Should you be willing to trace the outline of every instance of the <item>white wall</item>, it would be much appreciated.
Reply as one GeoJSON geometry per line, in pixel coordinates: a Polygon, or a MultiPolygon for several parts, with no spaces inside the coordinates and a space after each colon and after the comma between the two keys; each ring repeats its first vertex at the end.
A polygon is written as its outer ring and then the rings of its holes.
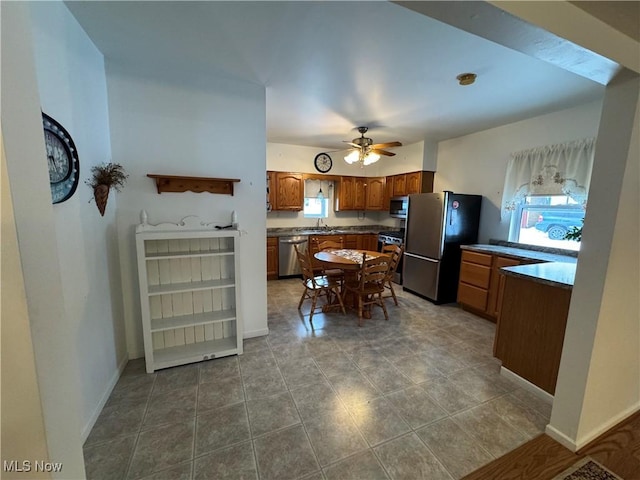
{"type": "MultiPolygon", "coordinates": [[[[618,133],[625,130],[625,137],[631,125],[625,122],[606,122],[610,131],[608,135],[609,145],[605,144],[604,131],[598,137],[602,147],[601,152],[608,161],[599,169],[611,171],[612,142],[620,144],[621,164],[618,179],[622,183],[618,202],[618,209],[611,234],[611,249],[597,325],[597,329],[591,358],[589,375],[584,402],[584,408],[578,435],[578,443],[585,444],[630,414],[640,409],[640,322],[638,293],[640,289],[640,239],[639,230],[640,208],[640,100],[638,96],[639,83],[637,77],[627,88],[636,91],[626,92],[611,109],[610,115],[618,116],[625,107],[631,114],[635,111],[635,121],[625,146],[618,133]],[[637,100],[634,110],[631,99],[635,96],[637,100]],[[613,345],[616,355],[611,355],[613,345]]],[[[587,234],[602,229],[602,222],[597,218],[587,225],[587,234]]],[[[599,255],[602,249],[595,241],[590,248],[592,254],[599,255]]],[[[602,193],[607,197],[612,189],[604,188],[602,193]]],[[[574,318],[574,328],[585,328],[577,322],[574,318]]],[[[586,281],[591,275],[580,276],[580,281],[586,281]]],[[[585,291],[583,295],[588,296],[591,292],[585,291]]]]}
{"type": "Polygon", "coordinates": [[[266,218],[265,89],[258,85],[212,77],[161,79],[138,76],[136,69],[107,62],[107,74],[113,159],[123,165],[130,175],[127,186],[119,196],[117,215],[128,352],[132,358],[143,356],[138,279],[137,275],[134,230],[140,219],[141,210],[146,210],[149,223],[178,222],[185,216],[197,215],[207,222],[230,223],[232,210],[237,212],[241,229],[245,232],[241,237],[241,281],[245,337],[267,334],[266,289],[266,257],[265,240],[266,218]],[[236,183],[234,196],[206,193],[157,193],[154,181],[145,176],[149,173],[241,179],[236,183]]]}
{"type": "MultiPolygon", "coordinates": [[[[2,136],[0,132],[0,149],[1,171],[0,175],[2,247],[0,253],[2,296],[0,304],[1,332],[0,361],[1,369],[0,426],[2,453],[0,462],[22,459],[39,459],[48,461],[49,457],[35,363],[26,296],[9,182],[7,173],[2,136]]],[[[12,472],[3,472],[3,479],[24,477],[24,473],[12,472]]],[[[46,472],[31,472],[32,479],[51,478],[46,472]]]]}
{"type": "Polygon", "coordinates": [[[597,136],[602,102],[598,101],[573,108],[525,120],[445,141],[439,143],[437,166],[434,184],[434,191],[450,190],[458,193],[479,194],[483,196],[479,241],[485,243],[491,238],[507,240],[509,231],[509,221],[501,221],[500,212],[505,171],[511,153],[530,148],[597,136]]]}
{"type": "Polygon", "coordinates": [[[66,308],[65,317],[76,333],[70,347],[78,365],[80,376],[80,411],[85,439],[96,420],[127,359],[122,307],[115,216],[117,201],[116,194],[111,192],[105,216],[101,217],[92,198],[92,190],[83,183],[90,175],[91,166],[111,161],[106,82],[103,56],[88,38],[75,19],[61,2],[29,3],[33,26],[36,69],[42,110],[62,124],[71,135],[77,148],[80,162],[80,182],[74,195],[68,200],[53,207],[63,292],[66,308]]]}
{"type": "MultiPolygon", "coordinates": [[[[82,414],[80,397],[83,391],[78,354],[79,333],[75,318],[67,314],[60,261],[57,220],[51,200],[33,50],[32,26],[27,3],[1,2],[2,79],[2,131],[22,266],[29,318],[47,441],[51,461],[65,463],[62,472],[51,475],[55,478],[84,478],[85,474],[82,452],[82,414]]],[[[8,364],[9,369],[15,359],[11,359],[8,364]]],[[[3,358],[2,369],[7,368],[3,358]]]]}
{"type": "Polygon", "coordinates": [[[603,107],[603,115],[596,146],[595,159],[581,249],[569,314],[553,410],[548,433],[572,449],[580,448],[635,411],[640,410],[640,318],[638,296],[640,289],[638,270],[640,259],[638,230],[640,218],[639,177],[640,87],[640,79],[622,75],[608,86],[603,107]]]}

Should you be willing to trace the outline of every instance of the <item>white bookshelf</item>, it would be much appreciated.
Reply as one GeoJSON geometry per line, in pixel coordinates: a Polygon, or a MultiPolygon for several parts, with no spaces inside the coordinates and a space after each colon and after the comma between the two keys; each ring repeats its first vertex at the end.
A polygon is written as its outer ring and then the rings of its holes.
{"type": "Polygon", "coordinates": [[[239,231],[228,229],[217,230],[213,225],[203,223],[196,217],[187,217],[177,224],[151,225],[145,222],[136,227],[136,243],[146,367],[148,373],[164,368],[225,356],[243,354],[242,321],[239,302],[239,231]]]}

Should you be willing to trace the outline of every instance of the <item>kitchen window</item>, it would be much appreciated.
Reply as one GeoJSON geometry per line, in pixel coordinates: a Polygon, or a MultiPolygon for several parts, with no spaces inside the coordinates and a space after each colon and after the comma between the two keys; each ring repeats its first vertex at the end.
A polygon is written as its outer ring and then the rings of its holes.
{"type": "Polygon", "coordinates": [[[303,216],[306,218],[327,218],[329,209],[329,199],[327,198],[308,197],[304,199],[304,203],[303,216]]]}
{"type": "Polygon", "coordinates": [[[503,220],[511,218],[509,240],[522,243],[568,249],[579,250],[579,241],[569,240],[564,236],[582,227],[586,207],[595,147],[595,139],[584,139],[554,145],[544,146],[512,153],[506,170],[501,209],[503,220]]]}
{"type": "Polygon", "coordinates": [[[509,240],[515,242],[542,246],[576,250],[580,250],[580,242],[573,240],[566,239],[565,234],[582,227],[585,211],[583,206],[567,195],[529,195],[523,200],[512,213],[509,240]]]}
{"type": "Polygon", "coordinates": [[[303,209],[303,218],[328,218],[329,209],[330,195],[333,186],[332,182],[326,182],[309,179],[305,181],[305,185],[303,209]]]}

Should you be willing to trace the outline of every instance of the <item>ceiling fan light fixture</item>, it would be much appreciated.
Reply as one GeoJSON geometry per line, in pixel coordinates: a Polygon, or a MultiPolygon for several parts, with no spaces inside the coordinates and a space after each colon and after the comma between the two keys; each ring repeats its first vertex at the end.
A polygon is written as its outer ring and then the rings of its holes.
{"type": "Polygon", "coordinates": [[[372,164],[376,162],[380,159],[380,155],[376,154],[377,153],[370,152],[364,156],[363,163],[366,166],[372,164]]]}
{"type": "Polygon", "coordinates": [[[459,75],[455,78],[459,81],[459,85],[465,86],[470,85],[474,83],[476,78],[477,78],[477,75],[473,73],[463,73],[459,75]]]}
{"type": "Polygon", "coordinates": [[[345,141],[354,149],[343,159],[349,164],[359,163],[361,168],[374,163],[381,159],[381,155],[390,156],[394,156],[395,154],[384,149],[388,148],[402,146],[402,143],[397,141],[375,144],[372,139],[363,135],[368,131],[368,127],[358,127],[358,131],[362,136],[349,142],[345,141]]]}
{"type": "Polygon", "coordinates": [[[344,159],[348,164],[352,164],[357,162],[358,161],[360,156],[358,151],[354,150],[344,157],[344,159]]]}

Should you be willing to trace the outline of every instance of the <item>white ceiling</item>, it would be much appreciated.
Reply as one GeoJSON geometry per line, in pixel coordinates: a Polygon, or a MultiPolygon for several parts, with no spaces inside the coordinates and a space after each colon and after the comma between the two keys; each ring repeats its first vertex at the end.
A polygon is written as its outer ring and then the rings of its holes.
{"type": "Polygon", "coordinates": [[[601,98],[604,86],[550,64],[457,29],[396,4],[379,2],[129,2],[66,2],[69,9],[108,60],[136,66],[143,75],[168,76],[222,75],[266,86],[267,141],[336,149],[344,148],[342,141],[358,136],[355,126],[371,126],[369,134],[375,142],[400,141],[404,143],[451,138],[601,98]],[[468,71],[478,73],[476,84],[466,87],[458,86],[455,76],[468,71]]]}

